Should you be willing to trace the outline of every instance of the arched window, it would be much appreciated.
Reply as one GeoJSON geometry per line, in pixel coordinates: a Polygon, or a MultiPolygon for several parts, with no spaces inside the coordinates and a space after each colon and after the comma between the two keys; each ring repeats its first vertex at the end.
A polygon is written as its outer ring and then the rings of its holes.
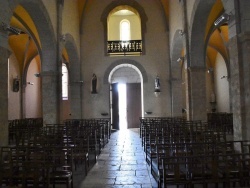
{"type": "Polygon", "coordinates": [[[68,100],[68,71],[67,67],[65,63],[63,63],[62,66],[62,100],[68,100]]]}
{"type": "Polygon", "coordinates": [[[127,6],[118,6],[111,10],[107,18],[107,52],[108,54],[113,56],[120,55],[141,55],[142,51],[142,38],[141,33],[142,35],[141,26],[141,21],[139,13],[133,7],[127,6]]]}
{"type": "Polygon", "coordinates": [[[120,40],[125,41],[126,41],[130,40],[131,36],[130,38],[130,23],[129,21],[125,19],[126,20],[122,20],[120,23],[120,40]]]}

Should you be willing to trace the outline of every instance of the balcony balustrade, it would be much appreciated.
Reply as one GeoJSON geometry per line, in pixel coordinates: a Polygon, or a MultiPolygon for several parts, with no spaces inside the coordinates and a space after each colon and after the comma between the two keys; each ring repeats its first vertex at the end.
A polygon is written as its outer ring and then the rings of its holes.
{"type": "Polygon", "coordinates": [[[107,41],[107,53],[111,55],[133,55],[133,54],[137,55],[142,53],[142,40],[135,40],[121,41],[117,40],[115,41],[107,41]]]}

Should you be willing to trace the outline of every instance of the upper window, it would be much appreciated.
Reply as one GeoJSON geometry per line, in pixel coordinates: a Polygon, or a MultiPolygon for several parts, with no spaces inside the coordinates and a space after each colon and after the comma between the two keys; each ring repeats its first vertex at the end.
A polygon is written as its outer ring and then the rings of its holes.
{"type": "Polygon", "coordinates": [[[120,40],[125,41],[126,41],[130,40],[130,23],[129,21],[125,19],[126,20],[122,20],[120,23],[120,40]]]}
{"type": "Polygon", "coordinates": [[[141,21],[139,13],[133,8],[129,6],[118,6],[111,11],[109,12],[109,16],[107,18],[107,52],[108,54],[113,56],[126,55],[140,55],[142,52],[142,46],[141,25],[141,21]]]}
{"type": "Polygon", "coordinates": [[[62,100],[68,100],[68,71],[67,67],[65,63],[63,63],[62,66],[62,100]]]}

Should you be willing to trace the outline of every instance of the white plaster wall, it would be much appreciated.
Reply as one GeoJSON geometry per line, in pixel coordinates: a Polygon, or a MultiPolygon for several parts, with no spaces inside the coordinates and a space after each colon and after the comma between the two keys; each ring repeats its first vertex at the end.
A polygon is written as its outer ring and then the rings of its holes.
{"type": "Polygon", "coordinates": [[[25,90],[25,118],[38,118],[42,117],[41,90],[41,78],[39,77],[35,77],[34,74],[40,72],[40,67],[36,59],[33,59],[30,64],[27,73],[27,79],[26,77],[27,82],[29,82],[33,83],[33,85],[27,84],[25,90]]]}
{"type": "Polygon", "coordinates": [[[104,29],[103,24],[100,20],[103,11],[112,0],[101,1],[95,0],[87,2],[86,7],[87,10],[85,14],[82,27],[83,31],[83,35],[81,37],[82,69],[84,85],[83,86],[83,117],[87,118],[92,117],[100,117],[101,112],[105,112],[109,111],[109,84],[103,84],[103,78],[106,70],[114,61],[122,59],[131,59],[141,64],[146,71],[148,78],[148,82],[143,83],[143,89],[144,107],[145,111],[149,111],[153,112],[152,116],[170,116],[170,106],[169,75],[168,33],[166,30],[165,18],[162,9],[161,4],[157,1],[152,0],[148,1],[139,0],[138,2],[143,7],[148,18],[147,25],[147,31],[145,34],[145,46],[146,54],[141,56],[112,57],[106,56],[104,51],[106,44],[104,41],[104,29]],[[162,94],[159,98],[154,97],[154,80],[157,75],[160,77],[162,94]],[[90,86],[93,72],[97,75],[98,80],[97,95],[91,95],[90,86]]]}
{"type": "MultiPolygon", "coordinates": [[[[8,93],[8,117],[9,120],[20,119],[21,117],[20,100],[21,92],[21,88],[19,88],[19,92],[13,92],[13,79],[18,77],[20,80],[20,72],[19,68],[18,63],[14,54],[12,53],[9,59],[9,77],[8,86],[9,84],[8,93]]],[[[21,82],[20,85],[21,87],[21,82]]]]}
{"type": "Polygon", "coordinates": [[[217,111],[220,112],[230,112],[229,93],[229,83],[227,78],[225,78],[221,79],[222,76],[226,76],[228,75],[225,62],[220,54],[218,54],[216,59],[215,70],[215,91],[217,106],[217,111]]]}

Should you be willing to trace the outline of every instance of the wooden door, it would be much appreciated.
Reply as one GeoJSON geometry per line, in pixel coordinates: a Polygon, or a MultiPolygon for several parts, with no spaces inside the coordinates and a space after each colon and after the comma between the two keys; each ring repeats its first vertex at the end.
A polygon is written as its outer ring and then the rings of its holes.
{"type": "Polygon", "coordinates": [[[119,102],[118,87],[118,83],[115,83],[111,85],[112,95],[112,106],[111,111],[112,109],[112,115],[113,129],[115,129],[119,130],[119,102]]]}
{"type": "Polygon", "coordinates": [[[131,83],[127,84],[127,115],[128,129],[131,128],[139,128],[139,117],[141,117],[141,84],[139,83],[131,83]]]}

